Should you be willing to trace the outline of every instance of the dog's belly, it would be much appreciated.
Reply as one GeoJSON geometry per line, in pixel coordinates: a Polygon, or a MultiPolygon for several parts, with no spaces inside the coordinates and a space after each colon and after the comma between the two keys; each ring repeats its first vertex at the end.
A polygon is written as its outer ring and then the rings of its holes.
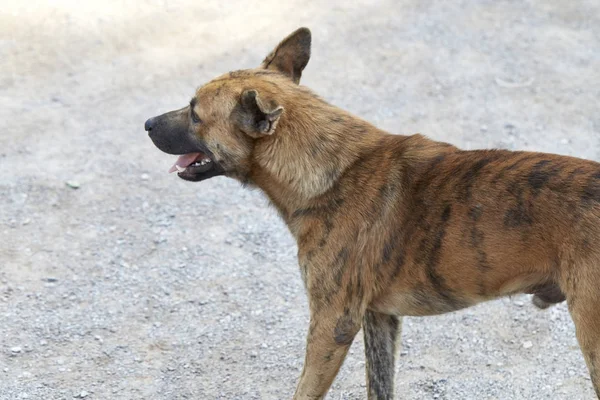
{"type": "Polygon", "coordinates": [[[510,295],[522,293],[544,294],[548,291],[549,302],[559,302],[564,300],[558,286],[549,280],[548,275],[537,272],[535,273],[524,273],[513,275],[506,275],[496,281],[494,286],[490,286],[485,294],[479,291],[473,286],[452,286],[441,289],[426,281],[414,281],[407,279],[398,281],[393,284],[372,302],[369,306],[371,310],[390,315],[405,316],[422,316],[437,315],[455,311],[472,306],[478,303],[510,295]]]}
{"type": "Polygon", "coordinates": [[[401,289],[395,288],[387,291],[384,295],[380,296],[369,305],[369,309],[378,312],[391,315],[404,316],[425,316],[442,314],[462,309],[476,304],[481,301],[486,300],[468,296],[459,296],[454,293],[443,293],[437,292],[432,288],[422,283],[418,283],[409,288],[405,287],[401,289]]]}

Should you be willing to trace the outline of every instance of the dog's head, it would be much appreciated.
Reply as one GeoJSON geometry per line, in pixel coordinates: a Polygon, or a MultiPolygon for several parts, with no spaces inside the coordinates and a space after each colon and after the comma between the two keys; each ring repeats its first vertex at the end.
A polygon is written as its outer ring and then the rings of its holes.
{"type": "Polygon", "coordinates": [[[198,89],[187,107],[148,119],[145,124],[145,128],[153,142],[159,149],[170,154],[181,155],[169,172],[178,172],[178,176],[189,181],[201,181],[215,176],[226,175],[244,181],[252,166],[251,155],[256,141],[274,134],[278,123],[285,110],[280,94],[297,86],[303,70],[310,58],[311,33],[307,28],[300,28],[284,39],[265,59],[259,68],[232,72],[217,78],[198,89]]]}

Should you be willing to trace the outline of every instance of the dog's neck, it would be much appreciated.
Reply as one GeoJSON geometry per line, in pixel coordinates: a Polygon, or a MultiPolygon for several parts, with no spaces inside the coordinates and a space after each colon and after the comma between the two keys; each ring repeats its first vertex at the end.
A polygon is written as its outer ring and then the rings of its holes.
{"type": "Polygon", "coordinates": [[[315,97],[309,93],[302,96],[295,96],[290,105],[284,105],[284,113],[275,133],[258,141],[255,146],[254,168],[251,178],[252,182],[264,191],[285,219],[296,209],[309,206],[311,202],[326,194],[346,171],[362,157],[371,150],[384,133],[367,122],[360,119],[315,97]]]}

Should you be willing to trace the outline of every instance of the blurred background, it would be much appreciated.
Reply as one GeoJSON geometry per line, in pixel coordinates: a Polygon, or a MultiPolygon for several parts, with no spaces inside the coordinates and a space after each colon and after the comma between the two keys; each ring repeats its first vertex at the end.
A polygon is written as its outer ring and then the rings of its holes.
{"type": "MultiPolygon", "coordinates": [[[[217,178],[196,185],[166,174],[174,159],[155,148],[142,128],[146,118],[186,105],[197,86],[226,71],[257,66],[278,41],[301,25],[313,30],[313,55],[302,81],[329,101],[397,134],[419,133],[469,149],[496,147],[550,152],[600,160],[600,3],[596,0],[364,1],[169,1],[0,1],[0,21],[0,399],[290,399],[303,364],[308,308],[295,257],[295,243],[261,193],[244,190],[232,180],[217,178]]],[[[564,304],[543,312],[534,309],[527,296],[516,296],[444,316],[406,319],[397,377],[397,396],[406,399],[592,399],[594,393],[564,304]]],[[[362,336],[355,343],[328,399],[365,399],[362,336]]]]}

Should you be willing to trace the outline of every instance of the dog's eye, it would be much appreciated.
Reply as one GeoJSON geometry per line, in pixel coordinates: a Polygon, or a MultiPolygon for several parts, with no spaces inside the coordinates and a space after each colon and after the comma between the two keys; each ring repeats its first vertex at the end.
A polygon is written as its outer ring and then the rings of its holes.
{"type": "Polygon", "coordinates": [[[191,112],[191,117],[193,121],[193,122],[198,123],[202,122],[201,121],[201,120],[196,113],[192,107],[191,112]]]}

